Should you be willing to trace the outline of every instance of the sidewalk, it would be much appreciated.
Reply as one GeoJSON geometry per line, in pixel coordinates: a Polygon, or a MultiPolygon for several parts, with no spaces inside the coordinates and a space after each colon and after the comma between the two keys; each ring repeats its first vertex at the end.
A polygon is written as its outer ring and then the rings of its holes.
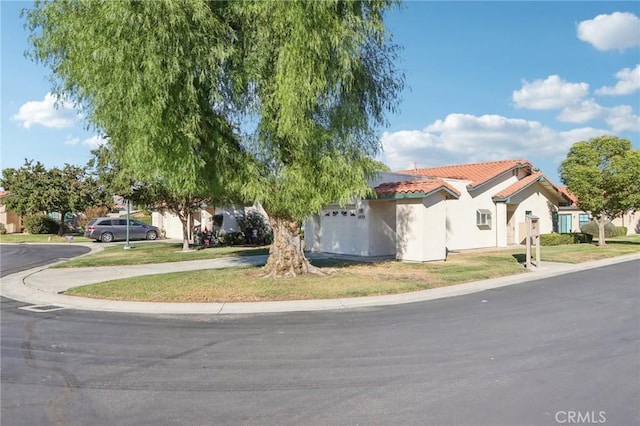
{"type": "Polygon", "coordinates": [[[40,267],[3,277],[0,294],[4,297],[33,305],[44,306],[55,305],[55,307],[83,310],[155,314],[238,314],[330,310],[337,310],[392,305],[424,301],[473,293],[484,290],[526,282],[633,260],[640,260],[640,254],[633,254],[619,257],[577,264],[543,262],[540,268],[534,269],[529,273],[401,294],[380,296],[314,300],[230,303],[174,303],[117,301],[93,299],[59,294],[69,288],[114,279],[153,274],[264,264],[267,255],[144,265],[49,269],[48,267],[40,267]]]}

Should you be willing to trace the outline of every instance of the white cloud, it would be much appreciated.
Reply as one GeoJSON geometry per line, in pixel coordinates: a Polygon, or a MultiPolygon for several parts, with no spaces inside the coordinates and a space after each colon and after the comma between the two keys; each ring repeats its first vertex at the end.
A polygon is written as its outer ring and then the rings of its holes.
{"type": "Polygon", "coordinates": [[[636,91],[640,90],[640,65],[636,65],[635,69],[625,68],[615,74],[618,81],[614,87],[603,87],[594,91],[598,95],[629,95],[636,91]]]}
{"type": "Polygon", "coordinates": [[[90,148],[90,149],[94,149],[104,144],[107,140],[99,136],[95,135],[86,139],[82,140],[78,137],[73,137],[75,136],[68,135],[63,144],[69,145],[73,145],[73,146],[77,145],[86,146],[90,148]]]}
{"type": "Polygon", "coordinates": [[[586,96],[589,90],[589,84],[585,83],[572,83],[564,81],[557,75],[552,75],[544,80],[539,79],[532,82],[523,81],[521,89],[513,92],[512,98],[517,108],[522,108],[542,110],[549,109],[557,109],[578,103],[582,99],[586,96]]]}
{"type": "Polygon", "coordinates": [[[640,19],[632,13],[626,12],[615,12],[609,15],[605,14],[597,16],[593,19],[580,22],[577,27],[577,37],[581,40],[591,44],[598,50],[622,50],[640,45],[640,19]]]}
{"type": "Polygon", "coordinates": [[[614,107],[609,109],[609,113],[605,120],[614,132],[622,132],[627,131],[636,132],[640,132],[640,116],[634,114],[631,106],[625,105],[614,107]]]}
{"type": "Polygon", "coordinates": [[[80,138],[71,136],[72,135],[67,135],[67,136],[64,142],[65,145],[78,145],[80,142],[80,138]]]}
{"type": "Polygon", "coordinates": [[[589,99],[578,104],[565,107],[557,117],[558,120],[562,122],[582,123],[601,118],[606,113],[606,109],[591,99],[589,99]]]}
{"type": "Polygon", "coordinates": [[[32,124],[36,124],[51,128],[62,128],[71,127],[78,121],[78,114],[73,107],[72,103],[68,101],[60,101],[56,108],[56,98],[51,93],[47,93],[42,101],[31,101],[24,104],[20,107],[18,113],[12,116],[12,120],[21,122],[24,128],[30,128],[32,124]]]}
{"type": "Polygon", "coordinates": [[[402,131],[391,133],[385,132],[382,137],[383,153],[380,159],[393,170],[421,167],[521,158],[545,160],[550,159],[560,161],[573,143],[612,132],[606,130],[587,127],[560,132],[545,126],[538,122],[495,115],[476,116],[464,114],[450,114],[443,120],[438,120],[422,130],[402,131]]]}
{"type": "Polygon", "coordinates": [[[95,135],[91,137],[86,139],[84,139],[81,143],[82,145],[87,146],[92,149],[98,148],[100,146],[107,142],[108,141],[104,138],[100,136],[95,135]]]}

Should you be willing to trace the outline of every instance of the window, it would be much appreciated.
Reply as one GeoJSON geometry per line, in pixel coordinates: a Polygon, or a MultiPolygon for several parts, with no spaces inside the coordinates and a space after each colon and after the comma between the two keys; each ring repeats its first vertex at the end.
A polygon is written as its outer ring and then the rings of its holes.
{"type": "Polygon", "coordinates": [[[479,209],[476,213],[476,225],[480,227],[489,228],[491,228],[491,211],[486,209],[479,209]]]}
{"type": "Polygon", "coordinates": [[[590,219],[589,214],[584,213],[580,213],[582,214],[579,214],[579,227],[582,228],[582,226],[590,221],[590,219]]]}

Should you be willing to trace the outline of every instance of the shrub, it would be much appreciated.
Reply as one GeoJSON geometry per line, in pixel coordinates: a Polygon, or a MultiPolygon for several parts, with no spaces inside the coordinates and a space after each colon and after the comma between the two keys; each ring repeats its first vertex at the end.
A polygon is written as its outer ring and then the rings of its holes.
{"type": "Polygon", "coordinates": [[[57,234],[60,226],[59,222],[45,215],[34,215],[30,216],[27,216],[24,221],[24,226],[26,231],[31,234],[57,234]]]}
{"type": "Polygon", "coordinates": [[[4,224],[0,223],[0,234],[5,235],[3,234],[7,234],[7,230],[4,224]]]}
{"type": "Polygon", "coordinates": [[[271,244],[273,237],[273,231],[263,215],[254,210],[255,211],[250,211],[245,215],[236,218],[239,227],[244,233],[246,243],[265,244],[271,244]],[[253,229],[257,230],[257,238],[255,241],[252,237],[252,231],[253,229]]]}
{"type": "Polygon", "coordinates": [[[592,243],[592,236],[588,234],[580,233],[565,233],[561,234],[555,233],[550,234],[540,234],[540,244],[543,246],[550,246],[571,244],[584,243],[592,243]]]}
{"type": "Polygon", "coordinates": [[[85,229],[88,222],[94,219],[101,217],[105,217],[109,210],[105,205],[100,207],[90,207],[85,209],[84,214],[79,217],[77,224],[80,229],[85,229]]]}
{"type": "Polygon", "coordinates": [[[228,233],[224,233],[219,236],[219,244],[225,246],[240,245],[245,242],[244,234],[240,232],[230,232],[228,233]]]}
{"type": "Polygon", "coordinates": [[[616,227],[616,236],[626,236],[628,231],[628,228],[623,226],[618,226],[620,227],[616,227]]]}
{"type": "MultiPolygon", "coordinates": [[[[598,237],[598,224],[592,220],[581,227],[582,234],[583,233],[589,234],[595,237],[598,237]]],[[[605,223],[605,238],[615,237],[617,232],[616,227],[610,221],[605,223]]]]}

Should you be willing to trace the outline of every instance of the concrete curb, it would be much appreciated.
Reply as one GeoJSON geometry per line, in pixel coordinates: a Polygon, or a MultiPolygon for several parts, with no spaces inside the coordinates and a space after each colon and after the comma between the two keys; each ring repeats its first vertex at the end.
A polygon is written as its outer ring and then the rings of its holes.
{"type": "MultiPolygon", "coordinates": [[[[68,280],[61,284],[47,282],[47,277],[40,275],[48,267],[40,267],[3,277],[0,293],[3,297],[35,305],[55,305],[63,308],[93,311],[153,314],[245,314],[354,309],[394,305],[432,300],[469,294],[491,289],[533,281],[569,273],[576,272],[629,261],[640,260],[640,253],[623,256],[578,264],[570,264],[546,263],[538,270],[528,273],[407,293],[391,295],[332,299],[261,302],[223,303],[175,303],[118,301],[94,299],[59,294],[56,293],[72,286],[68,280]]],[[[233,258],[217,259],[216,266],[207,265],[196,269],[209,269],[213,267],[227,267],[264,262],[264,256],[255,256],[255,259],[233,258]]],[[[158,271],[155,264],[151,271],[148,265],[140,265],[136,275],[144,275],[183,270],[194,270],[193,265],[188,269],[177,269],[175,265],[168,264],[165,271],[158,271]]],[[[87,283],[86,270],[100,268],[83,268],[85,279],[80,284],[87,283]]],[[[104,281],[104,277],[98,277],[94,282],[104,281]]],[[[65,271],[60,268],[52,271],[65,271]]],[[[110,275],[108,279],[112,279],[115,275],[110,275]]]]}

